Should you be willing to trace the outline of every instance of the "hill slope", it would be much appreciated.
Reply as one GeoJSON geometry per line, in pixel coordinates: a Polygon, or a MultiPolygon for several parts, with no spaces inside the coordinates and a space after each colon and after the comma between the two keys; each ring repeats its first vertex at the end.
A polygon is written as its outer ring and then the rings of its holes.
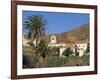
{"type": "Polygon", "coordinates": [[[67,32],[65,32],[58,34],[51,34],[44,37],[44,39],[48,42],[50,42],[50,39],[51,35],[55,35],[57,38],[57,43],[61,42],[68,43],[75,43],[77,41],[84,41],[89,40],[89,24],[84,24],[86,25],[83,25],[77,28],[71,30],[67,32]]]}

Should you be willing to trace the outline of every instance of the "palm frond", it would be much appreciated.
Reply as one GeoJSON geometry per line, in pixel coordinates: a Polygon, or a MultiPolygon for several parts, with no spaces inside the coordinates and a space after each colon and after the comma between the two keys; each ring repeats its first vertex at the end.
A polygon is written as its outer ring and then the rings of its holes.
{"type": "Polygon", "coordinates": [[[24,29],[29,31],[28,32],[28,34],[27,32],[28,38],[33,37],[34,38],[38,38],[38,40],[40,36],[42,38],[45,34],[46,26],[47,22],[42,15],[31,15],[33,16],[29,16],[24,23],[24,29]]]}

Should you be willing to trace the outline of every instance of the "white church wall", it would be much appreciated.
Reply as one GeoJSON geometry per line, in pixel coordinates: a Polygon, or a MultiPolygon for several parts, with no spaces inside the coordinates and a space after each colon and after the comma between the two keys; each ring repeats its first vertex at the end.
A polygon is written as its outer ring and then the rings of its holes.
{"type": "Polygon", "coordinates": [[[31,42],[27,39],[23,38],[23,42],[22,42],[24,46],[28,46],[30,45],[26,43],[31,42]]]}
{"type": "Polygon", "coordinates": [[[64,51],[66,48],[60,48],[60,57],[64,56],[62,55],[64,51]]]}
{"type": "Polygon", "coordinates": [[[51,44],[51,43],[47,45],[50,47],[63,47],[67,45],[65,44],[51,44]]]}
{"type": "Polygon", "coordinates": [[[52,35],[51,38],[51,43],[56,43],[56,36],[52,35]]]}

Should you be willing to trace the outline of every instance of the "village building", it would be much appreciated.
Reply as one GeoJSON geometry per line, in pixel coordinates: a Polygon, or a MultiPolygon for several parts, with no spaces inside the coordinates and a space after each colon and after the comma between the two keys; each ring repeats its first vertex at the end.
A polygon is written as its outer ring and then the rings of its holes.
{"type": "Polygon", "coordinates": [[[57,43],[57,39],[55,35],[52,35],[51,37],[51,41],[48,45],[48,46],[53,47],[65,47],[67,45],[64,43],[57,43]]]}
{"type": "Polygon", "coordinates": [[[87,47],[87,43],[75,43],[77,44],[73,45],[73,50],[75,54],[75,52],[79,53],[80,58],[82,56],[83,56],[86,51],[87,47]]]}
{"type": "Polygon", "coordinates": [[[64,43],[59,42],[61,43],[57,43],[57,39],[55,35],[52,35],[51,38],[51,42],[47,45],[50,47],[59,47],[60,51],[59,49],[60,53],[60,55],[61,57],[63,52],[66,48],[65,49],[66,44],[64,43]]]}
{"type": "MultiPolygon", "coordinates": [[[[57,43],[57,39],[55,35],[52,35],[51,38],[51,42],[47,45],[50,47],[59,47],[60,51],[59,49],[60,53],[60,55],[61,57],[65,49],[67,49],[69,46],[73,51],[73,53],[76,53],[76,52],[79,53],[79,57],[83,56],[86,51],[88,42],[88,39],[87,41],[83,41],[82,43],[82,41],[78,41],[75,43],[67,43],[67,44],[63,42],[62,44],[61,42],[57,43]]],[[[74,55],[75,55],[76,54],[74,54],[74,55]]]]}
{"type": "Polygon", "coordinates": [[[23,46],[30,46],[28,43],[31,41],[24,36],[22,38],[22,42],[23,46]]]}
{"type": "MultiPolygon", "coordinates": [[[[75,43],[68,43],[60,42],[56,41],[58,40],[56,36],[54,35],[53,34],[50,38],[50,41],[48,45],[50,47],[59,47],[60,55],[60,56],[64,56],[62,55],[64,51],[64,50],[68,48],[69,46],[73,51],[73,53],[76,53],[76,52],[79,53],[79,57],[83,56],[87,48],[88,41],[86,42],[87,41],[83,42],[85,41],[81,42],[83,41],[78,41],[75,43]]],[[[23,38],[23,45],[26,46],[31,46],[27,43],[31,41],[32,40],[26,39],[24,36],[23,38]]],[[[36,40],[35,41],[34,39],[33,44],[36,45],[36,40]]],[[[72,54],[74,55],[76,54],[72,54]]]]}
{"type": "MultiPolygon", "coordinates": [[[[33,42],[30,38],[29,40],[26,36],[23,36],[22,41],[23,46],[28,46],[26,47],[30,46],[29,42],[31,42],[31,40],[34,45],[35,47],[36,45],[36,39],[33,40],[33,42]]],[[[39,41],[38,42],[39,44],[39,41]]]]}

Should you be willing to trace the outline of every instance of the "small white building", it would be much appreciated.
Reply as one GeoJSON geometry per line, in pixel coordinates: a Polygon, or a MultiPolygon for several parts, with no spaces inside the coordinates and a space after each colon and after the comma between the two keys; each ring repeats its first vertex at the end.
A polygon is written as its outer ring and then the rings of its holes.
{"type": "Polygon", "coordinates": [[[55,35],[52,35],[51,38],[51,42],[47,45],[50,47],[60,47],[60,55],[61,57],[63,52],[66,48],[65,49],[66,44],[64,43],[57,43],[57,39],[55,35]]]}
{"type": "MultiPolygon", "coordinates": [[[[23,46],[29,46],[31,45],[27,43],[31,42],[31,40],[24,37],[23,38],[23,42],[22,40],[23,46]]],[[[35,38],[32,42],[34,45],[35,47],[36,45],[36,40],[35,38]]],[[[38,43],[40,42],[39,40],[38,43]]]]}
{"type": "Polygon", "coordinates": [[[79,43],[72,46],[74,47],[73,49],[74,53],[76,49],[77,53],[78,52],[80,57],[83,56],[87,48],[87,43],[79,43]]]}
{"type": "Polygon", "coordinates": [[[51,42],[47,45],[50,47],[65,47],[67,45],[64,43],[57,43],[57,39],[55,35],[52,35],[51,38],[51,42]]]}
{"type": "Polygon", "coordinates": [[[22,41],[23,46],[30,46],[28,43],[31,41],[27,39],[24,37],[23,36],[22,41]]]}

